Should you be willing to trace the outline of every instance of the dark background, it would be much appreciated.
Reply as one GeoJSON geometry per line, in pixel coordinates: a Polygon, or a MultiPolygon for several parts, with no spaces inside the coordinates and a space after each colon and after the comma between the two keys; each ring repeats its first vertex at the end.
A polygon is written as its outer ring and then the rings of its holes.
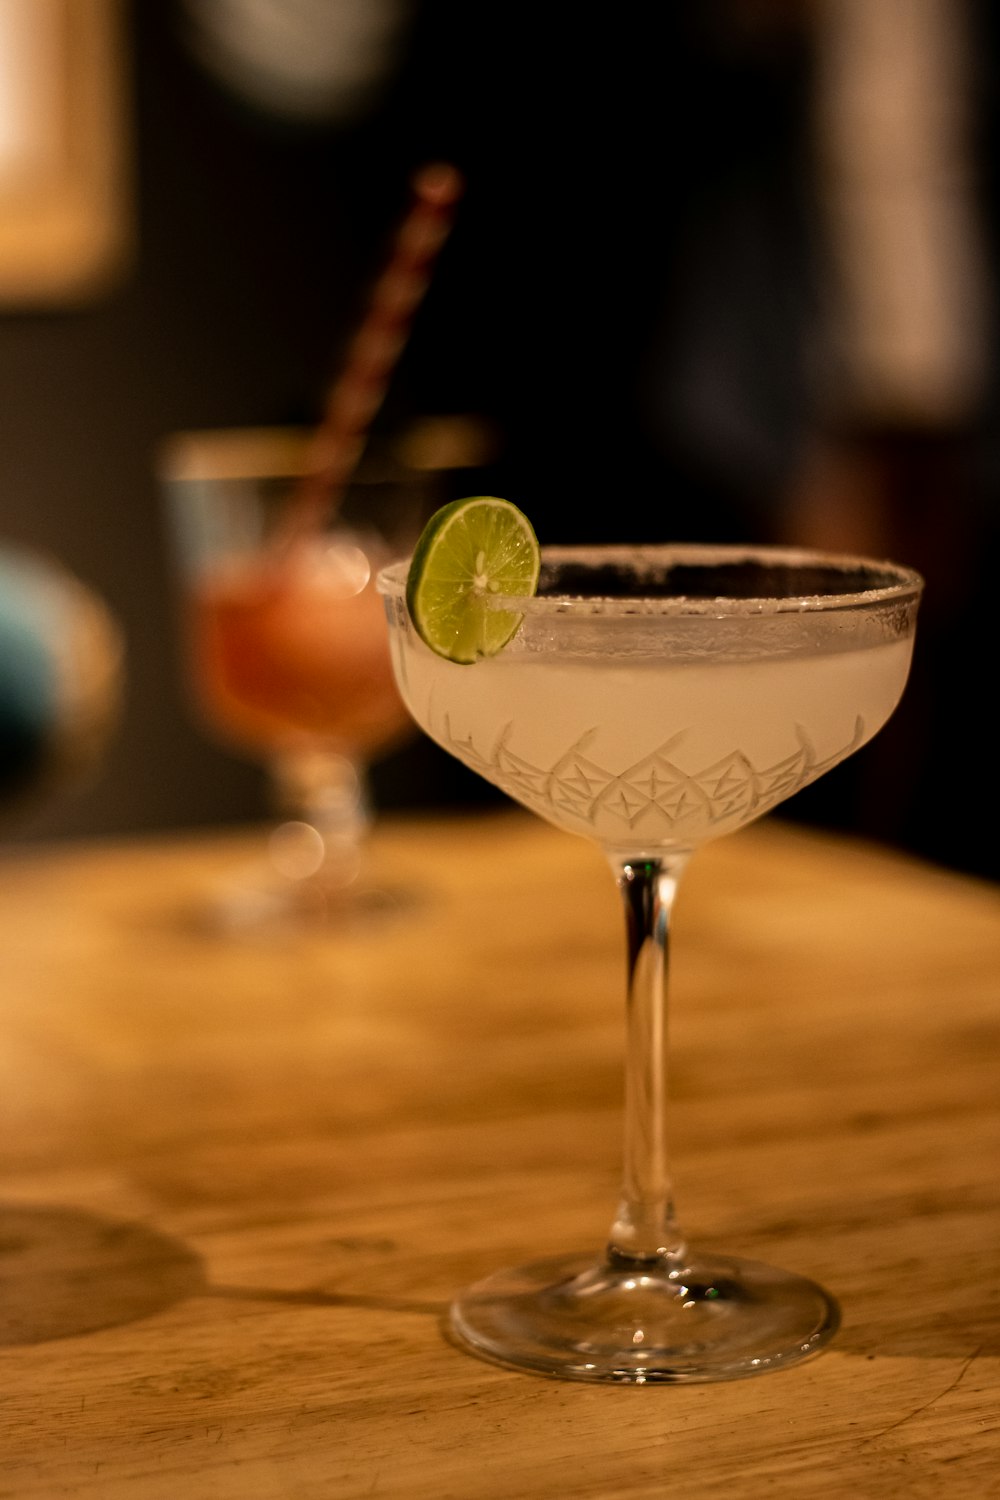
{"type": "MultiPolygon", "coordinates": [[[[585,15],[578,7],[427,3],[411,6],[380,88],[353,118],[293,123],[253,107],[198,62],[183,6],[150,0],[127,6],[137,250],[126,276],[97,303],[69,311],[0,312],[0,535],[55,554],[107,599],[126,633],[129,661],[126,715],[95,779],[22,823],[17,838],[123,833],[258,818],[267,812],[263,772],[213,746],[188,709],[181,678],[169,533],[153,470],[158,443],[179,428],[314,421],[405,201],[409,173],[425,160],[450,159],[466,174],[467,192],[379,422],[386,432],[422,414],[484,414],[502,437],[496,462],[466,481],[522,504],[543,540],[798,540],[787,492],[813,423],[820,275],[805,108],[812,74],[809,38],[790,4],[623,5],[585,15]]],[[[902,710],[874,744],[798,798],[787,814],[873,835],[959,867],[999,876],[993,797],[978,792],[962,815],[944,810],[947,799],[971,799],[963,757],[986,740],[982,655],[996,647],[987,560],[996,514],[991,411],[982,412],[970,433],[846,433],[845,442],[874,443],[914,500],[893,513],[897,557],[927,571],[931,585],[915,675],[902,710]]],[[[415,741],[375,769],[376,802],[384,808],[498,802],[498,795],[424,741],[415,741]]],[[[990,113],[984,107],[981,149],[985,207],[991,202],[990,113]]]]}

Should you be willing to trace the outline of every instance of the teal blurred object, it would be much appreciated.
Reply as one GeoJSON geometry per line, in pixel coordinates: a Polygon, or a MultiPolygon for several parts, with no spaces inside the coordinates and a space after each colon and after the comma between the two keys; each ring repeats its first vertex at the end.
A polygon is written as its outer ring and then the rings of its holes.
{"type": "Polygon", "coordinates": [[[86,774],[98,761],[117,720],[122,691],[124,654],[120,630],[100,598],[56,562],[5,544],[0,547],[0,817],[4,820],[86,774]]]}

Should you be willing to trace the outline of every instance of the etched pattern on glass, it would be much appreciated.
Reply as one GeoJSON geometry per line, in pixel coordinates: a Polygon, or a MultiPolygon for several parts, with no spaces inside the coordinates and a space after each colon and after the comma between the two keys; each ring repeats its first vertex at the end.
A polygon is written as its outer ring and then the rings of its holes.
{"type": "Polygon", "coordinates": [[[852,739],[831,755],[820,760],[803,726],[793,726],[797,749],[772,765],[758,768],[742,750],[735,750],[696,773],[683,770],[671,757],[688,733],[684,730],[618,774],[589,759],[585,750],[598,731],[590,728],[549,768],[534,765],[509,748],[515,726],[508,722],[488,757],[477,749],[471,736],[460,738],[452,734],[450,716],[444,715],[443,744],[451,753],[516,799],[557,823],[582,822],[592,825],[609,817],[634,830],[651,825],[665,827],[674,835],[704,836],[719,823],[746,823],[795,793],[851,754],[865,739],[863,718],[857,717],[852,739]]]}

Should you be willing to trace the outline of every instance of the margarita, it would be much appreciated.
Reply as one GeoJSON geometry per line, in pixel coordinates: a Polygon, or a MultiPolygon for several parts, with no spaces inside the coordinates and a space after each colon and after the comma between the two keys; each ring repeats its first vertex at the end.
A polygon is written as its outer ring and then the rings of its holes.
{"type": "Polygon", "coordinates": [[[540,568],[522,568],[541,585],[505,595],[497,584],[511,535],[531,559],[533,535],[506,503],[482,497],[432,523],[412,561],[382,573],[396,675],[416,722],[453,754],[539,814],[600,844],[609,857],[625,908],[627,945],[624,1165],[621,1196],[603,1256],[571,1254],[498,1272],[457,1297],[451,1308],[452,1333],[469,1350],[502,1364],[580,1380],[642,1383],[719,1380],[760,1373],[804,1358],[826,1344],[838,1326],[837,1304],[819,1285],[797,1274],[689,1248],[676,1220],[667,1162],[665,981],[672,901],[688,857],[705,840],[742,827],[857,750],[886,722],[903,692],[912,652],[921,579],[894,565],[781,549],[690,547],[542,549],[540,568]],[[498,544],[463,545],[474,527],[498,544]],[[454,545],[455,514],[465,530],[454,545]],[[493,609],[504,625],[489,629],[493,609]]]}
{"type": "Polygon", "coordinates": [[[397,674],[411,714],[440,745],[513,797],[559,826],[635,853],[648,848],[686,847],[744,825],[816,778],[868,740],[893,712],[906,682],[911,652],[909,640],[826,654],[739,660],[675,661],[668,655],[635,662],[585,654],[547,663],[514,646],[469,670],[433,654],[415,635],[396,637],[397,674]]]}
{"type": "MultiPolygon", "coordinates": [[[[409,710],[424,730],[448,751],[522,803],[563,828],[635,854],[652,849],[687,848],[740,827],[808,784],[864,744],[890,717],[904,689],[912,656],[913,632],[899,633],[892,609],[825,613],[814,607],[757,609],[744,599],[715,608],[659,591],[634,613],[620,600],[543,596],[530,602],[523,628],[505,648],[471,666],[458,664],[428,648],[414,629],[394,629],[391,636],[396,675],[409,710]]],[[[566,553],[546,552],[550,576],[566,553]]]]}

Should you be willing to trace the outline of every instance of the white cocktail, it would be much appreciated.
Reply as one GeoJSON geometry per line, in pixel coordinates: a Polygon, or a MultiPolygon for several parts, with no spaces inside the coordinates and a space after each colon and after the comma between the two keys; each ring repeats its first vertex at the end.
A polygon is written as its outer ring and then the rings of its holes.
{"type": "Polygon", "coordinates": [[[908,679],[921,579],[892,564],[783,549],[651,547],[543,549],[539,593],[530,599],[491,597],[485,607],[522,616],[518,631],[497,654],[463,665],[430,649],[415,627],[406,603],[406,563],[382,573],[394,669],[404,701],[421,727],[455,756],[541,816],[597,842],[607,852],[625,903],[628,943],[625,1167],[622,1198],[604,1259],[571,1257],[500,1273],[461,1296],[452,1309],[452,1330],[472,1350],[506,1364],[577,1379],[633,1382],[713,1380],[760,1372],[804,1357],[826,1343],[838,1324],[835,1304],[821,1288],[798,1276],[730,1258],[707,1257],[689,1250],[674,1218],[665,1147],[665,989],[667,936],[673,896],[687,857],[703,842],[749,823],[860,748],[891,716],[908,679]]]}
{"type": "MultiPolygon", "coordinates": [[[[436,655],[413,631],[396,631],[391,639],[397,679],[413,718],[444,748],[529,808],[562,827],[635,854],[641,849],[687,848],[742,825],[798,790],[858,748],[883,725],[899,701],[909,670],[913,634],[896,638],[869,614],[832,631],[777,613],[748,634],[739,616],[726,629],[715,617],[653,614],[642,623],[630,616],[549,613],[544,600],[534,601],[530,622],[502,652],[469,668],[436,655]],[[560,631],[558,650],[546,649],[546,627],[560,631]]],[[[551,569],[560,553],[553,550],[545,555],[551,569]]]]}

